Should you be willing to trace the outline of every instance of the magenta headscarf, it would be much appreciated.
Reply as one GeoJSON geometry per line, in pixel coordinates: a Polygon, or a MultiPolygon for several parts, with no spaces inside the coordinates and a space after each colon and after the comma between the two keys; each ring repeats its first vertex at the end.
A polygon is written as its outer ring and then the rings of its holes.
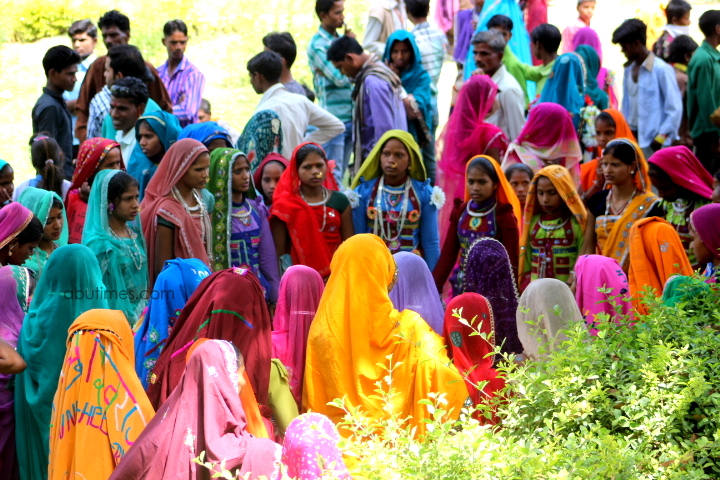
{"type": "Polygon", "coordinates": [[[593,335],[597,335],[597,329],[592,328],[601,313],[606,313],[611,321],[619,322],[618,313],[612,303],[616,303],[620,305],[620,315],[632,316],[632,305],[629,300],[629,286],[626,274],[615,259],[599,255],[585,255],[579,257],[575,266],[576,278],[576,299],[581,312],[593,335]],[[610,293],[603,293],[598,289],[609,289],[610,293]],[[612,298],[612,302],[608,300],[612,298]]]}
{"type": "Polygon", "coordinates": [[[275,479],[281,454],[279,445],[268,439],[254,437],[246,431],[247,420],[239,397],[238,382],[238,358],[235,347],[229,342],[221,340],[209,340],[197,347],[190,357],[181,381],[128,451],[109,479],[116,480],[160,480],[168,478],[209,478],[210,474],[204,467],[194,463],[193,459],[205,451],[205,461],[218,463],[224,460],[226,469],[231,471],[240,470],[241,475],[251,472],[250,478],[255,479],[262,475],[275,479]]]}
{"type": "Polygon", "coordinates": [[[9,243],[21,232],[25,229],[32,219],[34,215],[31,211],[21,204],[17,202],[13,202],[8,205],[0,209],[0,250],[9,243]]]}
{"type": "Polygon", "coordinates": [[[337,446],[340,438],[334,423],[327,417],[318,413],[306,413],[294,419],[287,428],[283,446],[282,463],[287,466],[287,473],[290,478],[301,480],[314,480],[322,478],[326,478],[324,474],[332,473],[332,479],[351,479],[350,474],[344,463],[341,452],[337,446]]]}
{"type": "MultiPolygon", "coordinates": [[[[662,169],[671,179],[675,184],[704,198],[710,200],[712,196],[713,188],[713,178],[704,167],[693,153],[685,146],[674,146],[659,150],[652,155],[647,162],[654,164],[662,169]]],[[[715,222],[720,224],[720,219],[715,222]]]]}
{"type": "Polygon", "coordinates": [[[572,47],[572,51],[576,50],[579,45],[587,45],[596,50],[601,64],[603,59],[602,46],[598,33],[590,27],[584,27],[577,31],[573,38],[572,47]]]}
{"type": "Polygon", "coordinates": [[[690,219],[693,230],[695,231],[704,245],[718,258],[720,258],[720,204],[715,203],[706,205],[697,209],[690,215],[690,219]]]}
{"type": "Polygon", "coordinates": [[[290,388],[299,407],[302,400],[302,391],[308,334],[324,289],[324,284],[319,273],[312,268],[301,265],[294,265],[287,270],[281,279],[277,304],[273,323],[272,342],[273,358],[278,358],[287,369],[290,375],[290,388]]]}
{"type": "Polygon", "coordinates": [[[397,268],[397,282],[389,294],[391,300],[395,308],[399,311],[407,309],[418,313],[438,335],[442,336],[445,312],[436,286],[431,273],[425,261],[419,255],[409,252],[399,252],[393,255],[397,268]]]}

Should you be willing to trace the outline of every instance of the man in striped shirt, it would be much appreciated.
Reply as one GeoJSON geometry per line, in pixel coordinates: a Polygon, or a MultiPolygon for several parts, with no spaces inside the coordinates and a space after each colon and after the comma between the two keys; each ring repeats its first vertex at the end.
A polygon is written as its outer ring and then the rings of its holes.
{"type": "Polygon", "coordinates": [[[445,33],[437,28],[432,27],[427,20],[429,9],[429,0],[406,0],[406,7],[409,20],[413,23],[414,27],[411,32],[415,37],[421,56],[421,63],[423,67],[429,75],[432,81],[433,95],[437,96],[437,86],[448,45],[447,37],[445,33]]]}
{"type": "Polygon", "coordinates": [[[168,51],[168,60],[157,69],[159,76],[168,90],[173,106],[173,112],[178,119],[182,127],[198,122],[198,112],[205,88],[205,78],[201,71],[185,57],[184,53],[187,46],[188,37],[186,24],[181,20],[171,20],[166,23],[163,30],[164,36],[163,43],[168,51]]]}

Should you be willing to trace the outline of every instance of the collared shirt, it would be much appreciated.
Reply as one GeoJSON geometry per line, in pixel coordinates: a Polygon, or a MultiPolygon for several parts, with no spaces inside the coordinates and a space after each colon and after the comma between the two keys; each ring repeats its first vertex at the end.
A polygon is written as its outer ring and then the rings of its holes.
{"type": "Polygon", "coordinates": [[[87,128],[87,137],[88,139],[102,136],[102,127],[105,116],[110,112],[111,93],[110,89],[106,84],[103,89],[94,96],[90,104],[87,128]]]}
{"type": "MultiPolygon", "coordinates": [[[[77,81],[73,90],[64,92],[63,97],[66,102],[69,101],[76,100],[79,96],[83,81],[86,73],[97,57],[93,52],[81,62],[78,65],[76,76],[77,81]]],[[[73,133],[74,133],[77,116],[71,114],[73,133]]],[[[73,145],[79,145],[79,140],[73,136],[73,145]]]]}
{"type": "Polygon", "coordinates": [[[414,36],[421,55],[421,64],[430,76],[432,81],[433,95],[437,95],[437,85],[441,72],[448,43],[446,34],[442,31],[433,27],[427,21],[415,25],[411,32],[414,36]]]}
{"type": "Polygon", "coordinates": [[[499,104],[499,109],[487,118],[487,122],[500,128],[506,135],[509,141],[514,141],[519,134],[525,122],[524,110],[525,108],[525,95],[517,80],[508,72],[504,64],[501,66],[490,79],[498,86],[498,92],[497,97],[499,104]]]}
{"type": "Polygon", "coordinates": [[[710,121],[710,115],[720,107],[720,52],[705,41],[701,45],[694,53],[688,66],[687,105],[687,111],[691,137],[696,138],[705,133],[720,133],[719,129],[710,121]]]}
{"type": "Polygon", "coordinates": [[[637,89],[633,92],[632,77],[633,63],[628,64],[625,68],[623,83],[623,95],[621,111],[629,123],[633,117],[633,111],[632,102],[637,102],[637,125],[629,125],[638,132],[638,143],[641,148],[648,148],[657,135],[662,134],[667,136],[666,145],[671,144],[673,140],[677,138],[677,133],[681,123],[683,110],[682,99],[675,77],[673,68],[650,52],[640,67],[638,74],[637,89]]]}
{"type": "Polygon", "coordinates": [[[293,150],[304,141],[314,142],[322,145],[345,131],[345,126],[340,120],[319,106],[310,101],[304,96],[289,92],[281,83],[277,83],[265,91],[255,111],[268,110],[274,111],[279,115],[283,134],[283,148],[282,155],[287,158],[291,158],[293,150]],[[317,128],[305,138],[305,133],[310,125],[317,128]]]}
{"type": "Polygon", "coordinates": [[[343,122],[350,122],[352,118],[352,85],[350,79],[341,73],[327,58],[327,51],[331,43],[338,37],[330,34],[324,28],[320,27],[309,43],[307,50],[309,65],[312,72],[314,89],[320,106],[343,122]]]}
{"type": "Polygon", "coordinates": [[[71,163],[73,158],[73,146],[72,119],[62,95],[44,86],[43,92],[32,109],[32,121],[33,133],[45,132],[50,136],[56,140],[63,152],[68,163],[71,163]]]}
{"type": "Polygon", "coordinates": [[[407,131],[407,117],[403,102],[400,96],[400,89],[395,89],[386,80],[374,75],[366,75],[361,88],[364,88],[363,123],[361,127],[361,142],[363,159],[366,158],[376,143],[385,132],[395,129],[407,131]]]}
{"type": "Polygon", "coordinates": [[[117,131],[116,134],[115,140],[120,144],[122,156],[123,159],[130,159],[137,143],[135,132],[135,126],[125,135],[122,130],[117,131]]]}
{"type": "Polygon", "coordinates": [[[198,112],[204,91],[205,85],[205,78],[201,71],[184,56],[171,77],[169,75],[169,66],[167,61],[157,68],[158,75],[166,87],[173,105],[173,112],[179,120],[182,127],[198,122],[198,112]]]}

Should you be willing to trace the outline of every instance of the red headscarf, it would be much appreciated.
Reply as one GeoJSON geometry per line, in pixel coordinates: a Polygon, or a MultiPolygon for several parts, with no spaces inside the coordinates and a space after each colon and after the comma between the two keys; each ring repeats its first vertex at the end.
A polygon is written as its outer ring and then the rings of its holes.
{"type": "Polygon", "coordinates": [[[494,356],[492,354],[495,344],[495,323],[491,306],[486,298],[476,293],[464,293],[451,300],[447,307],[445,316],[443,334],[446,344],[449,348],[448,352],[458,370],[466,377],[466,382],[472,399],[475,404],[480,404],[495,396],[495,392],[502,389],[505,383],[493,367],[494,356]],[[466,320],[470,326],[463,324],[453,315],[453,311],[462,309],[462,318],[466,320]],[[475,385],[483,380],[488,382],[482,390],[478,390],[475,385]],[[476,331],[486,335],[470,335],[476,331]]]}
{"type": "Polygon", "coordinates": [[[272,352],[270,320],[262,288],[257,278],[248,270],[237,268],[230,268],[213,274],[201,283],[187,302],[176,322],[153,369],[147,391],[151,403],[157,408],[168,398],[180,381],[185,365],[186,352],[199,337],[231,341],[242,353],[250,381],[259,403],[267,405],[272,352]]]}
{"type": "MultiPolygon", "coordinates": [[[[146,187],[144,198],[141,205],[143,213],[141,218],[143,233],[146,240],[148,259],[155,259],[155,240],[157,228],[157,217],[159,216],[175,225],[174,248],[174,256],[185,259],[194,258],[199,259],[209,267],[210,263],[202,236],[198,231],[193,221],[179,201],[171,195],[172,189],[202,153],[209,153],[208,149],[199,141],[187,138],[178,141],[171,146],[165,154],[155,174],[146,187]]],[[[149,267],[149,286],[154,283],[154,269],[149,267]]]]}
{"type": "MultiPolygon", "coordinates": [[[[300,179],[298,173],[297,152],[303,147],[310,144],[321,148],[318,144],[307,142],[297,146],[293,152],[289,167],[283,172],[273,195],[273,203],[270,211],[271,217],[275,217],[283,221],[286,225],[292,241],[291,255],[293,264],[300,264],[308,266],[314,269],[324,277],[330,273],[330,263],[332,256],[322,235],[316,217],[311,208],[300,196],[300,179]]],[[[337,185],[329,167],[325,179],[324,186],[331,190],[337,190],[337,185]]]]}
{"type": "Polygon", "coordinates": [[[694,154],[685,146],[674,146],[659,150],[652,155],[647,162],[654,164],[662,169],[671,179],[673,183],[702,197],[709,200],[711,199],[713,190],[713,178],[703,166],[694,154]]]}
{"type": "Polygon", "coordinates": [[[265,196],[265,192],[263,191],[261,186],[263,170],[266,165],[271,161],[275,161],[282,164],[286,170],[289,166],[289,162],[281,155],[277,153],[269,153],[259,165],[253,174],[253,178],[255,187],[265,196]]]}

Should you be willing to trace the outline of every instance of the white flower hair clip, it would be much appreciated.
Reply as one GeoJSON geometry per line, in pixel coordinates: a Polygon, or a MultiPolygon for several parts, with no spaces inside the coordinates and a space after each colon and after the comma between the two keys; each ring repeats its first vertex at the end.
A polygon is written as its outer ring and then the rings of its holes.
{"type": "Polygon", "coordinates": [[[433,187],[430,199],[430,203],[438,209],[442,208],[446,201],[446,196],[444,191],[437,185],[433,187]]]}

